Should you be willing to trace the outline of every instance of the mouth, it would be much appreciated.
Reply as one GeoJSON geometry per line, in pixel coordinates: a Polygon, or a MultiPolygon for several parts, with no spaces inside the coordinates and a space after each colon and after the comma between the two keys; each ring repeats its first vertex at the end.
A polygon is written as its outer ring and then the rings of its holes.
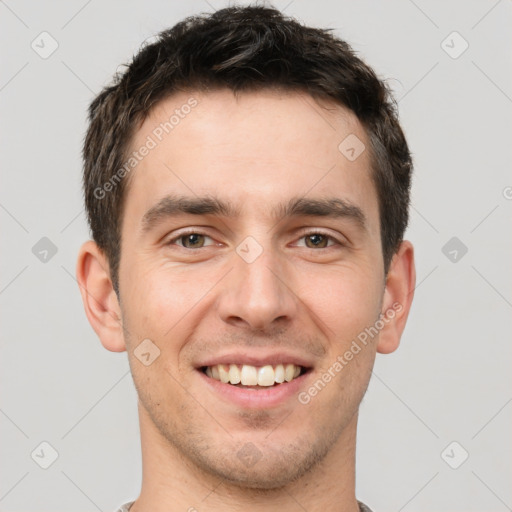
{"type": "Polygon", "coordinates": [[[316,367],[314,360],[302,354],[290,351],[256,350],[249,351],[246,350],[220,354],[197,361],[194,366],[202,384],[204,393],[226,405],[232,413],[232,408],[250,410],[280,410],[287,411],[297,403],[296,398],[300,391],[306,387],[313,377],[316,367]]]}
{"type": "Polygon", "coordinates": [[[290,363],[271,365],[256,366],[248,364],[239,364],[232,363],[228,364],[218,364],[211,366],[204,366],[199,369],[209,378],[238,388],[256,390],[263,390],[282,386],[295,380],[309,372],[310,368],[290,363]]]}

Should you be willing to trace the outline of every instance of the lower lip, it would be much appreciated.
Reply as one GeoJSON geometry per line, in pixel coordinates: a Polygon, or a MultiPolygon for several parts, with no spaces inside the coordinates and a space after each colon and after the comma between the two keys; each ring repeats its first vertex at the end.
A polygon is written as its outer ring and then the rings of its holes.
{"type": "Polygon", "coordinates": [[[197,370],[200,376],[213,392],[229,403],[233,403],[243,408],[261,409],[279,406],[292,398],[297,396],[309,375],[310,371],[288,382],[283,383],[263,389],[251,389],[238,387],[234,385],[224,383],[218,380],[209,377],[201,371],[197,370]]]}

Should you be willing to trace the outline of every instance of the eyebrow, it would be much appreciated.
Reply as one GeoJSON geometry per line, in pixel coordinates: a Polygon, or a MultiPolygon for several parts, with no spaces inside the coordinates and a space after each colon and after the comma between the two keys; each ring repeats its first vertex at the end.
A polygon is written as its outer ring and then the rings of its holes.
{"type": "MultiPolygon", "coordinates": [[[[148,232],[165,219],[185,214],[194,215],[210,215],[236,218],[240,216],[241,209],[230,202],[212,196],[193,197],[170,195],[163,198],[146,212],[142,219],[142,232],[148,232]]],[[[361,208],[344,199],[338,198],[329,198],[309,199],[301,197],[291,199],[286,203],[279,203],[271,211],[272,218],[277,222],[285,218],[305,216],[335,218],[345,218],[353,221],[364,229],[366,225],[366,218],[361,208]]]]}

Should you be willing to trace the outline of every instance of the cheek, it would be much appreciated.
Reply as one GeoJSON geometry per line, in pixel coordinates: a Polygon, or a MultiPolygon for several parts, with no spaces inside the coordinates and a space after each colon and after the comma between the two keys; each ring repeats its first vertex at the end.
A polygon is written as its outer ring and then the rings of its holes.
{"type": "Polygon", "coordinates": [[[141,264],[138,268],[133,267],[129,277],[125,295],[127,299],[125,308],[127,318],[138,333],[147,337],[162,341],[174,337],[187,324],[186,320],[189,316],[193,317],[196,308],[202,308],[209,298],[208,293],[213,284],[202,274],[199,278],[198,273],[181,271],[177,268],[167,268],[163,265],[149,265],[145,267],[141,264]]]}
{"type": "Polygon", "coordinates": [[[331,335],[335,335],[345,339],[355,336],[363,329],[378,318],[383,291],[382,287],[378,285],[378,278],[371,272],[367,272],[352,268],[346,267],[336,269],[332,268],[312,276],[307,287],[303,287],[304,302],[318,315],[329,328],[331,335]]]}

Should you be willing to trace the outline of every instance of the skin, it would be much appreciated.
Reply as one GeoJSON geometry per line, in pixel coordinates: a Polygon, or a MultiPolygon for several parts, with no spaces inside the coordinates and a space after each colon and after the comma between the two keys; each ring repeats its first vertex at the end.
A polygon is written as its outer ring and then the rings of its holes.
{"type": "Polygon", "coordinates": [[[339,105],[319,103],[306,94],[270,91],[244,93],[237,97],[229,90],[181,93],[159,102],[131,141],[133,149],[139,148],[155,128],[192,96],[199,104],[140,162],[130,176],[122,224],[122,248],[119,277],[120,300],[113,291],[107,259],[92,240],[82,246],[76,271],[88,319],[107,350],[127,352],[138,395],[143,464],[143,482],[140,496],[132,508],[133,512],[181,510],[235,511],[287,510],[358,510],[355,494],[355,451],[358,408],[369,382],[376,353],[390,353],[398,347],[413,296],[415,275],[412,244],[404,240],[385,275],[383,266],[377,193],[371,178],[368,149],[351,163],[337,148],[349,134],[354,134],[369,148],[368,136],[354,114],[339,105]],[[266,354],[285,349],[306,359],[311,369],[301,382],[300,391],[306,390],[326,372],[358,335],[398,303],[401,309],[307,405],[299,402],[296,395],[270,408],[241,407],[213,391],[196,368],[201,359],[234,350],[266,354]],[[191,196],[213,195],[240,208],[239,217],[188,214],[162,218],[149,230],[142,229],[144,214],[170,193],[191,196]],[[314,199],[336,197],[358,207],[365,216],[364,227],[352,218],[326,218],[310,216],[277,219],[270,214],[273,205],[299,197],[314,199]],[[148,337],[160,349],[160,356],[147,367],[136,358],[133,350],[148,337]],[[261,245],[262,254],[249,264],[235,250],[250,235],[261,245]],[[188,227],[203,235],[191,249],[179,235],[188,227]],[[255,464],[245,464],[237,454],[245,445],[260,455],[255,464]],[[322,238],[319,247],[310,242],[317,230],[326,231],[331,239],[322,238]]]}

